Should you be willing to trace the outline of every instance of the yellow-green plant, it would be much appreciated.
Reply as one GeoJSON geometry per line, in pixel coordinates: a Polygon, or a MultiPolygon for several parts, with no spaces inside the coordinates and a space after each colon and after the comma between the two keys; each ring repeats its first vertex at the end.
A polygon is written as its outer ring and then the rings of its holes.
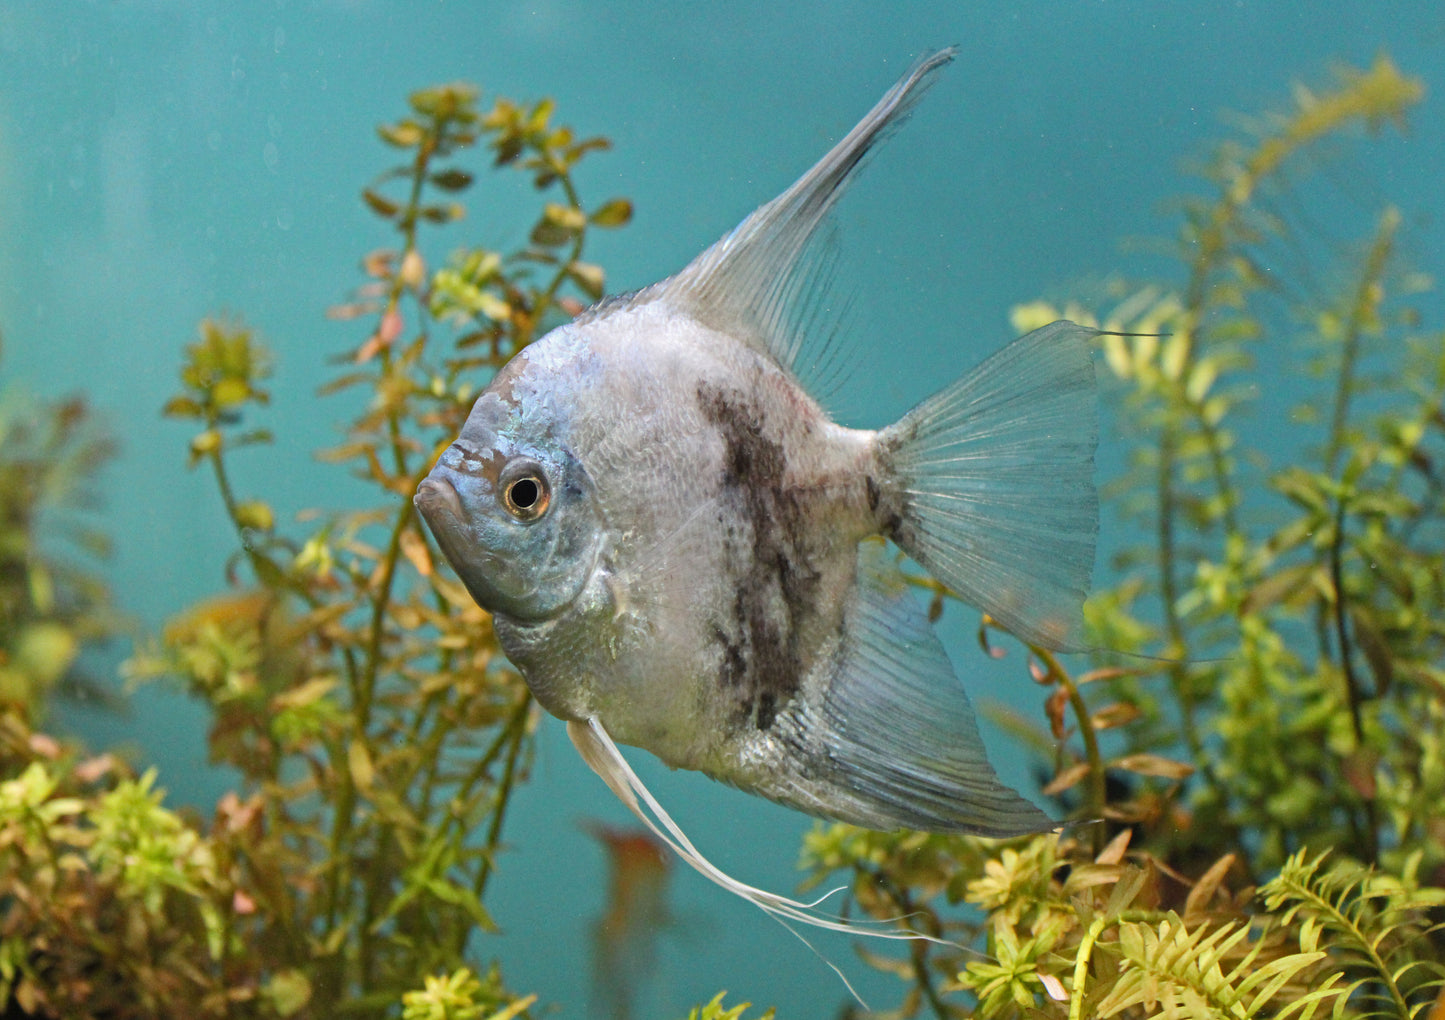
{"type": "MultiPolygon", "coordinates": [[[[732,1007],[724,1007],[723,1002],[726,992],[720,992],[705,1004],[691,1009],[686,1020],[744,1020],[746,1012],[752,1004],[745,1002],[732,1007]]],[[[773,1020],[774,1011],[770,1009],[758,1017],[757,1020],[773,1020]]]]}
{"type": "Polygon", "coordinates": [[[0,708],[21,712],[31,722],[41,718],[48,696],[57,689],[99,694],[102,685],[88,681],[77,662],[83,647],[111,637],[119,626],[106,587],[95,572],[95,561],[108,553],[109,541],[96,520],[95,473],[113,453],[113,442],[93,424],[86,403],[78,396],[55,402],[41,400],[12,387],[0,392],[0,708]]]}
{"type": "MultiPolygon", "coordinates": [[[[106,684],[87,676],[80,657],[87,647],[111,637],[120,625],[106,586],[96,574],[96,563],[110,548],[97,514],[96,471],[113,452],[113,444],[94,423],[81,397],[51,403],[10,388],[0,398],[0,1009],[6,1016],[139,1018],[173,1013],[174,1004],[226,1004],[229,955],[240,945],[225,929],[232,888],[218,869],[212,847],[192,824],[162,807],[152,772],[138,779],[109,753],[87,758],[38,730],[52,693],[108,697],[106,684]]],[[[194,1015],[224,1015],[213,1008],[195,1010],[194,1015]]]]}
{"type": "Polygon", "coordinates": [[[527,689],[499,652],[487,616],[439,562],[409,498],[442,447],[455,436],[487,372],[602,290],[603,270],[580,259],[591,228],[621,226],[631,215],[626,199],[584,208],[573,171],[580,160],[608,143],[554,124],[551,101],[520,105],[500,98],[486,111],[469,85],[449,85],[414,93],[408,117],[380,128],[380,138],[406,158],[362,193],[369,208],[396,231],[398,244],[362,260],[370,281],[334,317],[372,321],[323,392],[360,397],[342,444],[321,454],[374,488],[374,507],[326,513],[300,535],[280,526],[269,502],[237,491],[230,466],[243,448],[272,441],[250,418],[268,401],[269,353],[245,325],[207,320],[182,367],[183,391],[166,405],[167,414],[199,425],[190,442],[191,463],[210,468],[241,545],[228,570],[233,589],[176,617],[159,643],[131,664],[137,675],[180,675],[213,709],[212,756],[240,769],[245,786],[226,823],[245,836],[228,842],[226,866],[248,902],[248,925],[270,971],[305,975],[298,1015],[387,1015],[407,992],[406,1015],[509,1016],[522,1012],[493,975],[483,987],[463,964],[478,951],[477,935],[494,927],[485,905],[510,797],[526,771],[535,712],[527,689]],[[499,166],[524,170],[546,200],[525,247],[511,253],[467,248],[434,274],[427,269],[423,228],[459,220],[473,176],[453,160],[485,140],[499,166]],[[423,992],[412,992],[423,975],[433,975],[423,992]]]}
{"type": "MultiPolygon", "coordinates": [[[[1132,469],[1111,488],[1124,515],[1136,515],[1151,539],[1116,560],[1118,578],[1089,609],[1098,645],[1160,658],[1111,659],[1081,671],[1041,649],[1022,649],[1020,669],[1045,694],[1042,723],[996,714],[1044,762],[1046,787],[1075,822],[1063,832],[1001,843],[918,833],[818,826],[803,846],[811,883],[844,871],[856,908],[947,940],[862,953],[902,982],[901,1001],[886,1016],[1434,1018],[1445,1010],[1445,335],[1421,333],[1413,296],[1430,285],[1397,264],[1402,216],[1386,208],[1372,235],[1343,260],[1290,277],[1280,252],[1307,252],[1278,196],[1320,143],[1402,119],[1421,87],[1382,57],[1221,147],[1206,168],[1209,193],[1185,203],[1175,282],[1119,283],[1089,304],[1017,309],[1021,329],[1064,314],[1136,335],[1103,337],[1103,358],[1117,382],[1132,469]],[[1271,466],[1248,423],[1276,411],[1250,396],[1269,383],[1255,360],[1262,351],[1320,387],[1275,435],[1295,429],[1298,455],[1271,466]]],[[[131,662],[135,676],[176,675],[212,708],[211,754],[239,770],[243,789],[223,796],[208,826],[164,809],[154,775],[135,776],[109,756],[87,758],[32,729],[31,711],[0,711],[0,1008],[41,1016],[400,1017],[505,1020],[527,1015],[547,993],[518,997],[507,988],[483,935],[492,927],[485,904],[509,804],[526,771],[535,711],[524,684],[501,657],[487,616],[441,566],[409,498],[489,374],[550,325],[603,293],[602,269],[581,260],[592,228],[620,226],[631,217],[623,198],[584,206],[573,170],[602,141],[554,125],[551,103],[495,102],[488,111],[470,88],[453,84],[413,95],[407,118],[380,129],[405,160],[362,194],[368,206],[398,233],[395,247],[363,259],[369,279],[337,319],[368,322],[325,392],[357,401],[342,443],[322,459],[346,467],[375,494],[372,506],[281,523],[265,496],[240,492],[234,460],[272,437],[257,421],[273,366],[268,351],[242,323],[205,321],[182,366],[182,389],[165,412],[192,423],[191,464],[212,473],[238,538],[227,591],[180,614],[131,662]],[[544,195],[527,243],[515,251],[456,251],[434,272],[422,229],[456,221],[474,177],[456,160],[484,140],[499,167],[521,168],[544,195]]],[[[22,661],[16,636],[63,602],[41,598],[58,573],[34,550],[40,492],[72,491],[96,457],[64,427],[38,445],[63,455],[16,458],[26,446],[0,443],[0,472],[26,464],[15,477],[29,481],[66,462],[66,486],[28,488],[0,524],[0,671],[22,661]]],[[[719,994],[691,1017],[741,1017],[719,994]]],[[[980,641],[991,655],[1006,649],[985,622],[980,641]]]]}
{"type": "MultiPolygon", "coordinates": [[[[89,758],[32,729],[33,712],[0,713],[0,1010],[25,1016],[366,1017],[506,1020],[527,1015],[540,997],[508,992],[496,962],[480,967],[492,922],[485,905],[510,799],[526,774],[536,713],[525,685],[500,655],[488,618],[437,558],[409,498],[444,446],[455,436],[485,378],[532,339],[603,294],[604,271],[581,259],[590,230],[627,224],[632,204],[623,197],[584,207],[573,169],[607,141],[555,125],[553,103],[498,100],[484,110],[470,85],[447,85],[415,93],[406,118],[378,129],[382,140],[406,158],[363,191],[365,204],[396,231],[398,244],[362,258],[368,281],[331,315],[343,321],[371,320],[322,393],[358,397],[342,444],[319,454],[373,488],[373,507],[306,514],[301,529],[283,527],[265,496],[240,492],[235,460],[274,438],[256,419],[269,400],[272,354],[242,322],[206,320],[182,360],[181,391],[165,405],[166,415],[193,423],[189,464],[210,469],[239,545],[224,566],[227,590],[182,611],[126,665],[131,678],[177,677],[211,709],[210,755],[240,772],[241,788],[222,797],[209,824],[166,810],[152,771],[138,778],[110,754],[89,758]],[[544,199],[526,243],[514,252],[464,247],[430,272],[422,228],[455,222],[474,177],[456,158],[485,141],[497,167],[523,170],[544,199]]],[[[34,507],[66,495],[105,447],[76,442],[80,405],[67,403],[38,447],[6,418],[0,469],[16,473],[14,561],[5,560],[0,585],[16,627],[60,604],[55,564],[34,554],[34,507]]],[[[24,665],[6,629],[0,668],[24,665]]],[[[739,1017],[717,997],[693,1015],[739,1017]]]]}
{"type": "Polygon", "coordinates": [[[1423,89],[1383,57],[1365,70],[1344,70],[1328,91],[1297,88],[1289,111],[1254,121],[1249,137],[1223,143],[1203,170],[1209,193],[1187,201],[1175,254],[1182,271],[1177,282],[1114,283],[1087,303],[1025,305],[1014,312],[1021,332],[1064,315],[1121,333],[1100,338],[1133,462],[1109,488],[1119,511],[1150,539],[1115,556],[1118,580],[1089,605],[1097,645],[1159,658],[1110,660],[1079,674],[1042,649],[1026,649],[1029,673],[1046,692],[1044,727],[1002,710],[995,716],[1040,756],[1052,778],[1043,789],[1085,825],[1000,848],[975,840],[818,828],[804,844],[803,865],[816,883],[838,869],[852,870],[855,901],[876,918],[909,914],[920,929],[986,947],[985,959],[919,941],[907,957],[872,957],[907,982],[898,1015],[1068,1018],[1123,1016],[1233,1017],[1390,1016],[1405,1020],[1445,1006],[1445,590],[1445,334],[1420,332],[1413,300],[1431,281],[1396,264],[1401,214],[1386,207],[1354,256],[1297,267],[1302,253],[1319,254],[1289,215],[1300,205],[1297,182],[1320,144],[1402,120],[1423,89]],[[1279,372],[1317,386],[1293,409],[1271,400],[1279,372]]]}

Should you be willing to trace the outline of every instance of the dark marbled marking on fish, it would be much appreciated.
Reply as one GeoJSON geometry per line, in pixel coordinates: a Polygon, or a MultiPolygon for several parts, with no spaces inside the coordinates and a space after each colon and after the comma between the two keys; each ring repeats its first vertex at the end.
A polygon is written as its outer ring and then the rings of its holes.
{"type": "Polygon", "coordinates": [[[725,505],[736,510],[747,526],[750,542],[729,541],[727,569],[736,593],[729,622],[714,624],[713,632],[722,647],[719,686],[737,692],[739,721],[752,720],[759,730],[769,730],[781,709],[796,695],[804,673],[797,633],[814,600],[821,575],[809,562],[807,540],[808,514],[803,495],[785,484],[786,451],[764,428],[763,415],[757,404],[739,391],[716,388],[703,383],[696,390],[700,409],[722,438],[725,450],[720,481],[725,505]]]}
{"type": "MultiPolygon", "coordinates": [[[[866,496],[869,509],[873,514],[880,534],[902,547],[910,547],[911,532],[905,535],[905,522],[900,504],[901,496],[893,485],[886,489],[872,474],[865,477],[866,496]]],[[[892,452],[897,448],[895,444],[880,451],[885,462],[890,461],[892,452]]]]}

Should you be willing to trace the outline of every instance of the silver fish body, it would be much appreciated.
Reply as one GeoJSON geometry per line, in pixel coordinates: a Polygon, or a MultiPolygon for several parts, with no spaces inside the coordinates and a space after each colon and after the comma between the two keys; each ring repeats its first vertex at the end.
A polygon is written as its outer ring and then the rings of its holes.
{"type": "Polygon", "coordinates": [[[817,283],[817,232],[868,149],[905,113],[948,52],[921,61],[818,166],[676,276],[635,294],[607,300],[520,352],[493,380],[415,498],[443,552],[480,604],[492,612],[499,640],[543,706],[563,720],[597,722],[616,740],[805,811],[877,828],[906,827],[1003,835],[1048,827],[1048,817],[999,782],[984,754],[971,709],[885,538],[1022,637],[1058,648],[1076,643],[1076,623],[1092,560],[1098,508],[1091,479],[1095,435],[1091,331],[1062,321],[1021,339],[886,430],[853,430],[834,423],[800,381],[824,354],[808,293],[817,283]]]}

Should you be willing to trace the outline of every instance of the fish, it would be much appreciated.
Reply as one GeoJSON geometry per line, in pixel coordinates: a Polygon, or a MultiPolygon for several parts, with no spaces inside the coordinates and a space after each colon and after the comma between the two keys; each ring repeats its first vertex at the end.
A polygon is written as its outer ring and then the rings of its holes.
{"type": "Polygon", "coordinates": [[[1092,471],[1099,427],[1091,329],[1062,319],[1014,340],[885,428],[855,429],[834,422],[813,392],[839,358],[838,303],[831,297],[833,210],[871,152],[896,130],[957,49],[924,55],[818,163],[673,276],[631,293],[608,297],[518,352],[494,377],[414,495],[416,505],[447,561],[493,621],[498,640],[542,707],[563,721],[582,756],[621,799],[696,869],[782,919],[834,927],[840,923],[806,905],[740,883],[710,865],[648,792],[616,745],[640,747],[665,762],[819,817],[879,830],[911,829],[1005,837],[1056,827],[1044,812],[1001,781],[988,760],[969,698],[917,596],[902,556],[1025,642],[1055,650],[1083,649],[1081,608],[1093,569],[1099,507],[1092,471]]]}
{"type": "Polygon", "coordinates": [[[668,903],[669,865],[667,846],[645,830],[627,829],[591,823],[586,827],[606,852],[609,873],[605,908],[592,929],[593,1003],[591,1015],[619,1020],[634,1017],[637,998],[647,980],[656,972],[658,938],[673,922],[668,903]]]}

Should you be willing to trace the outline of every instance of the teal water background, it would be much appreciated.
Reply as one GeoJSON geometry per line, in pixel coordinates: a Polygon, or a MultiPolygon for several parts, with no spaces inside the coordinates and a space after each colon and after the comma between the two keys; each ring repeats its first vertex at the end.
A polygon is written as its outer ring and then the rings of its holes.
{"type": "MultiPolygon", "coordinates": [[[[0,0],[0,328],[4,333],[3,377],[48,394],[87,392],[124,447],[100,488],[118,550],[107,571],[123,607],[147,629],[221,584],[233,538],[207,476],[184,469],[185,428],[158,416],[174,385],[178,352],[205,314],[241,313],[278,353],[269,424],[279,444],[236,458],[238,489],[268,495],[286,520],[305,507],[342,505],[357,494],[342,472],[314,464],[309,451],[334,441],[345,398],[317,399],[328,357],[357,343],[360,326],[328,321],[322,314],[361,281],[357,258],[392,239],[359,202],[358,190],[391,160],[372,127],[402,114],[409,90],[460,78],[516,98],[557,97],[561,119],[616,146],[585,164],[579,183],[589,204],[620,193],[636,201],[634,225],[596,240],[589,256],[609,269],[609,290],[625,290],[666,276],[790,182],[846,131],[920,51],[957,42],[962,50],[902,133],[877,157],[841,211],[846,281],[860,292],[858,330],[874,347],[842,401],[851,425],[884,423],[1007,339],[1009,306],[1121,267],[1143,274],[1163,264],[1120,249],[1121,240],[1173,233],[1166,204],[1186,187],[1179,164],[1221,133],[1223,113],[1282,106],[1292,79],[1326,85],[1332,61],[1366,64],[1382,49],[1430,88],[1409,129],[1327,169],[1358,200],[1338,213],[1361,224],[1384,196],[1406,211],[1408,257],[1426,271],[1445,267],[1440,216],[1445,213],[1445,4],[1372,2],[644,3],[273,2],[0,0]]],[[[508,983],[560,1007],[560,1017],[586,1016],[588,927],[602,909],[603,855],[577,821],[627,818],[549,720],[543,731],[534,782],[517,796],[492,904],[505,934],[478,947],[502,958],[508,983]]],[[[722,987],[796,1018],[834,1015],[844,990],[807,948],[752,908],[675,868],[676,927],[639,1016],[678,1016],[722,987]]],[[[633,753],[646,780],[706,853],[744,880],[787,892],[806,818],[691,775],[671,774],[633,753]]],[[[123,719],[70,708],[59,719],[97,744],[130,741],[179,803],[210,805],[229,777],[205,766],[204,717],[177,694],[143,689],[123,719]]],[[[534,210],[531,198],[481,177],[467,219],[431,244],[433,266],[455,245],[519,242],[534,210]]],[[[1032,711],[1036,700],[1018,661],[987,662],[971,643],[973,614],[951,610],[944,620],[956,666],[977,698],[1004,697],[1032,711]]],[[[841,939],[814,940],[881,1002],[893,1001],[892,981],[869,972],[841,939]]],[[[987,725],[984,732],[1005,779],[1032,789],[1026,766],[987,725]]],[[[1292,400],[1284,382],[1263,404],[1292,400]]]]}

